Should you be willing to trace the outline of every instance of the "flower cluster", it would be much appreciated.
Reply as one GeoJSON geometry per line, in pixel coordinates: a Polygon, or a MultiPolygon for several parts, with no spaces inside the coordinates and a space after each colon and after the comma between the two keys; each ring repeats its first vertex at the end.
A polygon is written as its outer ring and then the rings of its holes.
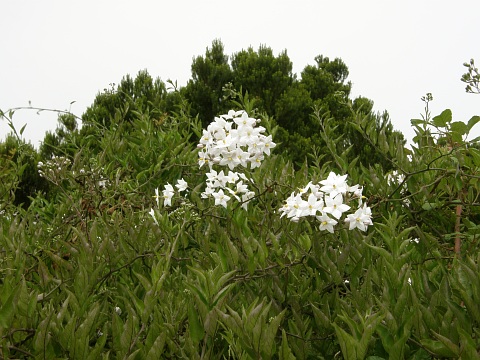
{"type": "Polygon", "coordinates": [[[270,150],[276,146],[272,141],[271,135],[267,136],[264,135],[265,128],[261,126],[256,126],[259,120],[253,118],[249,118],[245,111],[236,111],[230,110],[228,113],[215,118],[213,122],[209,124],[206,130],[203,130],[203,134],[199,142],[199,158],[198,162],[200,167],[207,164],[211,167],[215,164],[226,166],[231,170],[240,165],[246,168],[249,164],[251,169],[259,167],[264,158],[264,154],[270,155],[270,150]]]}
{"type": "Polygon", "coordinates": [[[358,200],[358,209],[352,214],[348,214],[344,221],[349,224],[349,230],[357,228],[364,231],[372,224],[371,215],[371,210],[362,200],[362,189],[359,185],[349,186],[346,181],[347,175],[340,176],[331,171],[326,180],[322,180],[317,184],[309,183],[297,193],[293,192],[286,200],[284,204],[280,209],[281,217],[286,216],[293,221],[299,221],[300,217],[313,216],[320,222],[319,229],[334,233],[334,227],[338,222],[344,213],[348,212],[352,207],[344,201],[350,202],[356,199],[358,200]]]}
{"type": "Polygon", "coordinates": [[[67,177],[67,173],[69,170],[71,163],[70,159],[62,156],[58,157],[53,154],[52,158],[44,163],[40,161],[37,165],[39,176],[45,178],[54,183],[63,179],[67,177]]]}
{"type": "Polygon", "coordinates": [[[232,170],[239,166],[252,169],[260,166],[265,155],[270,155],[270,151],[276,146],[272,139],[271,135],[264,135],[265,128],[257,125],[260,120],[248,117],[246,111],[236,111],[230,110],[228,113],[215,118],[213,122],[204,130],[198,145],[200,149],[198,163],[200,168],[204,165],[209,165],[205,191],[201,194],[202,198],[214,197],[216,205],[227,207],[227,202],[233,198],[242,203],[242,207],[246,209],[249,201],[254,197],[255,193],[248,188],[249,179],[243,173],[232,170]],[[227,174],[222,170],[218,172],[213,169],[213,165],[226,166],[230,169],[227,174]]]}
{"type": "MultiPolygon", "coordinates": [[[[155,197],[158,208],[160,205],[160,197],[164,200],[163,204],[165,205],[163,206],[171,206],[171,202],[173,197],[175,193],[175,191],[172,185],[168,183],[164,186],[164,190],[162,192],[162,196],[159,195],[159,190],[157,187],[155,190],[155,197]]],[[[177,184],[175,186],[177,189],[179,193],[180,193],[187,190],[188,186],[187,182],[182,178],[183,179],[177,180],[177,184]]]]}
{"type": "Polygon", "coordinates": [[[218,172],[212,169],[207,174],[206,189],[201,195],[202,198],[214,197],[215,201],[215,205],[219,205],[227,207],[227,203],[233,196],[238,202],[242,202],[242,206],[245,210],[249,201],[255,196],[254,192],[249,190],[247,184],[247,183],[252,181],[246,177],[245,174],[231,171],[230,170],[226,176],[223,170],[217,173],[218,172]]]}
{"type": "MultiPolygon", "coordinates": [[[[236,199],[245,210],[249,202],[256,194],[248,188],[248,184],[254,182],[241,172],[233,171],[237,166],[253,169],[260,166],[265,155],[270,155],[270,151],[276,146],[272,139],[271,135],[267,136],[263,134],[266,128],[256,125],[261,121],[249,117],[245,111],[237,111],[231,110],[226,114],[220,115],[204,130],[198,145],[199,151],[198,163],[200,168],[207,164],[209,169],[207,173],[206,188],[201,194],[203,199],[213,198],[215,204],[226,208],[228,202],[232,199],[236,199]],[[212,168],[215,166],[228,167],[228,172],[222,170],[218,171],[212,168]]],[[[160,205],[160,199],[163,199],[163,206],[171,206],[175,190],[171,184],[166,184],[160,196],[158,188],[154,191],[158,208],[160,205]]],[[[175,186],[179,192],[185,191],[189,185],[181,178],[175,186]]],[[[155,221],[155,213],[153,209],[149,212],[155,221]]]]}
{"type": "Polygon", "coordinates": [[[393,171],[387,174],[387,181],[389,185],[397,185],[403,183],[405,179],[405,175],[400,173],[396,170],[393,171]]]}
{"type": "MultiPolygon", "coordinates": [[[[172,206],[172,199],[175,194],[175,190],[173,186],[168,182],[164,187],[161,196],[158,188],[155,189],[155,195],[154,197],[156,201],[157,208],[161,207],[160,206],[160,199],[163,199],[163,206],[172,206]]],[[[177,180],[176,186],[178,193],[182,192],[187,191],[188,185],[186,181],[182,178],[183,179],[177,180]]],[[[149,213],[152,218],[153,218],[154,222],[158,225],[158,223],[155,214],[155,210],[152,208],[149,213]]]]}
{"type": "MultiPolygon", "coordinates": [[[[202,198],[214,198],[215,204],[226,208],[229,201],[234,198],[246,210],[248,203],[256,194],[248,188],[248,183],[254,183],[244,173],[233,171],[237,167],[254,169],[260,165],[265,155],[270,155],[270,150],[276,146],[271,137],[264,135],[265,127],[258,126],[259,120],[249,117],[245,111],[231,111],[226,114],[216,117],[203,133],[198,145],[200,149],[198,156],[198,163],[200,168],[207,164],[209,170],[206,174],[206,188],[201,194],[202,198]],[[228,170],[215,171],[214,166],[227,166],[228,170]]],[[[297,193],[292,193],[280,210],[281,217],[286,216],[293,221],[299,221],[300,217],[313,216],[320,221],[319,229],[333,233],[334,227],[344,215],[352,209],[350,205],[353,200],[358,200],[358,207],[356,211],[346,215],[344,222],[349,224],[349,230],[357,228],[364,231],[372,224],[371,215],[371,210],[362,200],[362,189],[359,185],[349,186],[346,181],[347,175],[341,176],[331,172],[326,180],[320,181],[317,185],[310,182],[297,193]]],[[[155,190],[158,208],[162,197],[164,206],[171,206],[172,198],[176,192],[172,184],[166,184],[161,197],[158,189],[155,190]]],[[[179,192],[185,191],[188,185],[182,178],[175,186],[179,192]]],[[[155,220],[155,213],[153,208],[150,213],[155,220]]]]}

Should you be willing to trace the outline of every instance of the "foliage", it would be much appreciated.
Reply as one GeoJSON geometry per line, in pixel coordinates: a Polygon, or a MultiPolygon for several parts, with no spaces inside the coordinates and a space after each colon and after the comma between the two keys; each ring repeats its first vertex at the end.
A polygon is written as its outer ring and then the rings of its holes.
{"type": "Polygon", "coordinates": [[[204,128],[212,121],[215,116],[228,110],[223,103],[218,101],[223,97],[223,87],[232,81],[233,77],[232,71],[228,62],[228,56],[224,54],[224,47],[220,40],[214,40],[211,49],[207,48],[205,57],[197,56],[193,61],[191,68],[192,74],[192,78],[182,90],[183,95],[191,104],[191,112],[194,116],[198,114],[204,128]]]}
{"type": "MultiPolygon", "coordinates": [[[[432,117],[429,112],[430,94],[424,97],[426,115],[411,122],[416,134],[412,148],[406,148],[402,137],[387,136],[388,121],[372,117],[368,101],[344,102],[349,127],[393,170],[386,172],[382,164],[363,165],[353,145],[337,132],[338,121],[318,103],[309,119],[321,129],[322,151],[297,166],[276,147],[257,167],[238,165],[244,173],[254,194],[245,210],[240,204],[216,205],[212,197],[203,198],[208,169],[198,167],[199,153],[195,142],[207,142],[200,119],[190,116],[190,104],[182,99],[181,90],[176,93],[178,107],[159,120],[154,106],[139,106],[127,116],[125,103],[114,109],[109,128],[97,122],[91,128],[103,136],[75,139],[76,128],[63,138],[61,147],[76,150],[45,158],[35,167],[55,191],[31,195],[31,202],[23,208],[12,203],[12,192],[3,192],[0,227],[0,358],[141,359],[177,358],[200,359],[428,359],[451,358],[474,359],[480,358],[480,280],[478,189],[480,157],[476,139],[468,140],[468,135],[480,120],[476,115],[466,122],[454,121],[450,109],[432,117]],[[371,209],[372,227],[350,230],[349,222],[339,221],[333,233],[325,230],[314,216],[282,217],[282,206],[292,193],[297,194],[307,183],[333,186],[328,180],[331,172],[348,175],[350,181],[363,187],[363,200],[371,209]],[[179,184],[181,192],[168,190],[162,198],[156,189],[167,184],[179,184]]],[[[18,157],[2,157],[2,189],[16,189],[22,176],[23,161],[31,150],[20,141],[15,151],[18,157]]],[[[237,108],[251,114],[256,104],[242,91],[236,95],[237,108]]],[[[267,138],[282,130],[268,115],[259,116],[267,138]]]]}
{"type": "Polygon", "coordinates": [[[36,168],[39,156],[31,144],[26,142],[21,138],[24,127],[18,134],[13,126],[12,119],[14,115],[14,110],[4,115],[0,110],[0,117],[5,117],[13,129],[0,144],[0,211],[4,211],[9,205],[20,206],[26,208],[30,205],[31,197],[35,197],[38,192],[45,192],[48,188],[48,183],[43,180],[39,175],[36,168]]]}
{"type": "Polygon", "coordinates": [[[266,46],[260,46],[256,53],[251,47],[234,54],[232,61],[232,68],[234,76],[233,84],[237,88],[242,87],[249,92],[251,96],[258,98],[260,108],[268,114],[273,115],[276,102],[280,97],[291,85],[294,79],[292,71],[293,65],[288,56],[286,50],[274,57],[272,49],[266,46]]]}
{"type": "Polygon", "coordinates": [[[204,128],[220,113],[226,113],[239,99],[247,94],[254,103],[254,108],[258,113],[274,118],[279,127],[276,140],[282,153],[290,159],[298,169],[313,150],[324,153],[326,144],[321,134],[323,130],[317,120],[315,113],[320,108],[322,116],[334,119],[331,125],[335,136],[344,136],[339,146],[343,149],[352,145],[359,156],[359,161],[366,166],[380,163],[386,171],[391,170],[389,162],[383,162],[384,157],[375,152],[375,148],[366,147],[350,124],[353,118],[350,103],[358,105],[368,103],[368,106],[362,106],[364,114],[371,122],[370,126],[383,130],[387,138],[404,136],[400,133],[394,131],[386,111],[381,116],[372,112],[373,102],[365,98],[349,99],[352,84],[347,80],[349,72],[346,64],[339,57],[333,60],[321,55],[315,57],[315,65],[307,65],[301,73],[301,78],[297,79],[292,72],[293,65],[286,50],[275,56],[272,49],[265,45],[261,45],[256,52],[252,47],[235,53],[230,57],[224,54],[224,47],[220,40],[214,40],[211,47],[206,49],[205,56],[197,56],[192,62],[192,78],[180,92],[190,104],[190,116],[198,116],[204,128]]]}

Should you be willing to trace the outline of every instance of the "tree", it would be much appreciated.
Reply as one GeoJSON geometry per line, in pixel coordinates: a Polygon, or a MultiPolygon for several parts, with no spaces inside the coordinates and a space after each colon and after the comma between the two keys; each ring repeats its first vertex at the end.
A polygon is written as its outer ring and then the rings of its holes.
{"type": "Polygon", "coordinates": [[[136,111],[143,111],[147,110],[154,116],[158,116],[167,110],[165,105],[168,94],[165,83],[158,78],[155,81],[146,70],[141,70],[134,79],[128,74],[122,79],[119,85],[115,89],[115,84],[111,83],[109,89],[104,89],[103,93],[98,93],[91,107],[88,107],[82,117],[84,125],[88,126],[96,124],[109,128],[112,124],[120,121],[131,122],[134,116],[136,111]]]}
{"type": "Polygon", "coordinates": [[[58,156],[62,156],[66,155],[72,157],[75,153],[75,149],[71,146],[74,141],[74,137],[77,136],[79,131],[77,121],[78,119],[72,113],[58,113],[58,124],[55,131],[47,131],[41,144],[39,150],[40,158],[44,160],[49,159],[54,155],[58,156]]]}
{"type": "Polygon", "coordinates": [[[198,56],[194,59],[191,67],[192,79],[188,81],[186,87],[182,89],[182,93],[191,105],[191,112],[192,116],[198,115],[204,126],[214,120],[214,116],[229,109],[222,103],[223,91],[223,87],[233,79],[232,71],[228,62],[228,56],[224,54],[224,46],[220,40],[214,40],[210,50],[207,46],[205,56],[198,56]]]}
{"type": "Polygon", "coordinates": [[[232,58],[233,82],[234,86],[238,89],[241,87],[252,96],[258,98],[260,108],[265,111],[270,115],[275,114],[275,105],[285,91],[292,85],[295,78],[292,72],[292,64],[285,50],[275,57],[271,48],[264,45],[261,45],[256,53],[251,47],[234,54],[232,58]]]}
{"type": "MultiPolygon", "coordinates": [[[[46,191],[48,187],[48,183],[39,175],[37,167],[38,159],[38,155],[31,143],[27,143],[23,140],[18,138],[13,134],[9,134],[2,143],[0,141],[0,168],[2,171],[2,176],[0,188],[0,201],[7,200],[7,205],[10,200],[13,205],[28,208],[31,202],[31,198],[36,196],[37,192],[46,191]]],[[[0,206],[1,211],[4,206],[0,206]]]]}

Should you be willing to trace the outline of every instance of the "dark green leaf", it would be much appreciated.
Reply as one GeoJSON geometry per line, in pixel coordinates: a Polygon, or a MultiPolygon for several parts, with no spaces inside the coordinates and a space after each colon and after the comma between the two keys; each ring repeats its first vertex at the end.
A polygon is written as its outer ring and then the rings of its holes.
{"type": "Polygon", "coordinates": [[[467,125],[464,122],[458,121],[450,124],[451,128],[451,131],[456,133],[462,136],[468,133],[469,129],[467,125]]]}
{"type": "Polygon", "coordinates": [[[434,117],[433,117],[432,121],[435,126],[438,127],[446,127],[446,124],[452,121],[452,113],[450,109],[445,109],[441,114],[434,117]]]}
{"type": "Polygon", "coordinates": [[[0,327],[3,328],[9,328],[11,324],[10,323],[14,315],[15,310],[14,301],[16,293],[16,290],[12,290],[11,294],[9,296],[5,302],[0,308],[0,327]]]}
{"type": "Polygon", "coordinates": [[[189,326],[190,336],[192,340],[195,344],[197,344],[203,339],[204,335],[204,331],[203,327],[198,318],[198,315],[193,303],[190,302],[188,308],[188,316],[189,326]]]}
{"type": "Polygon", "coordinates": [[[473,116],[468,122],[467,127],[469,132],[479,121],[480,123],[480,116],[473,116]]]}
{"type": "Polygon", "coordinates": [[[430,339],[423,339],[419,341],[427,350],[435,355],[442,357],[457,357],[457,354],[449,349],[449,348],[442,343],[442,342],[430,339]]]}
{"type": "Polygon", "coordinates": [[[22,134],[23,136],[23,133],[27,125],[28,124],[24,124],[20,130],[19,132],[21,136],[22,134]]]}

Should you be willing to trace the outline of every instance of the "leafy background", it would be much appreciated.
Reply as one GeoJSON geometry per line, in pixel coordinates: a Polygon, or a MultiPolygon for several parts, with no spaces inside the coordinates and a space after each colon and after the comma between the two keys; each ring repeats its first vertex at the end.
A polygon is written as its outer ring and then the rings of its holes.
{"type": "MultiPolygon", "coordinates": [[[[480,119],[477,115],[466,121],[455,120],[450,110],[430,116],[431,94],[424,96],[425,116],[411,122],[416,134],[413,146],[407,148],[402,134],[393,129],[387,113],[373,114],[371,100],[364,98],[351,99],[347,65],[340,59],[331,60],[320,55],[295,79],[286,51],[275,57],[268,46],[241,51],[228,58],[220,41],[214,41],[205,54],[192,60],[192,78],[184,88],[152,78],[145,69],[98,94],[82,117],[58,110],[58,129],[47,134],[38,151],[22,139],[23,129],[14,129],[12,119],[20,109],[3,110],[1,115],[12,127],[12,132],[0,145],[0,354],[2,358],[137,359],[179,358],[200,359],[398,359],[479,358],[480,289],[478,239],[478,174],[480,155],[476,139],[466,139],[480,119]],[[202,131],[214,117],[231,109],[244,109],[264,126],[278,145],[261,167],[247,173],[253,179],[256,196],[246,211],[232,206],[226,209],[200,197],[205,181],[205,171],[198,168],[196,145],[202,131]],[[372,210],[374,226],[364,233],[341,225],[333,235],[319,230],[315,220],[290,221],[277,214],[285,199],[300,186],[325,179],[330,171],[348,175],[349,184],[360,184],[372,210]],[[171,207],[156,207],[155,189],[184,177],[190,187],[187,196],[174,198],[171,207]],[[148,214],[153,207],[158,224],[148,214]]],[[[478,93],[479,74],[472,59],[463,78],[469,92],[478,93]]]]}

